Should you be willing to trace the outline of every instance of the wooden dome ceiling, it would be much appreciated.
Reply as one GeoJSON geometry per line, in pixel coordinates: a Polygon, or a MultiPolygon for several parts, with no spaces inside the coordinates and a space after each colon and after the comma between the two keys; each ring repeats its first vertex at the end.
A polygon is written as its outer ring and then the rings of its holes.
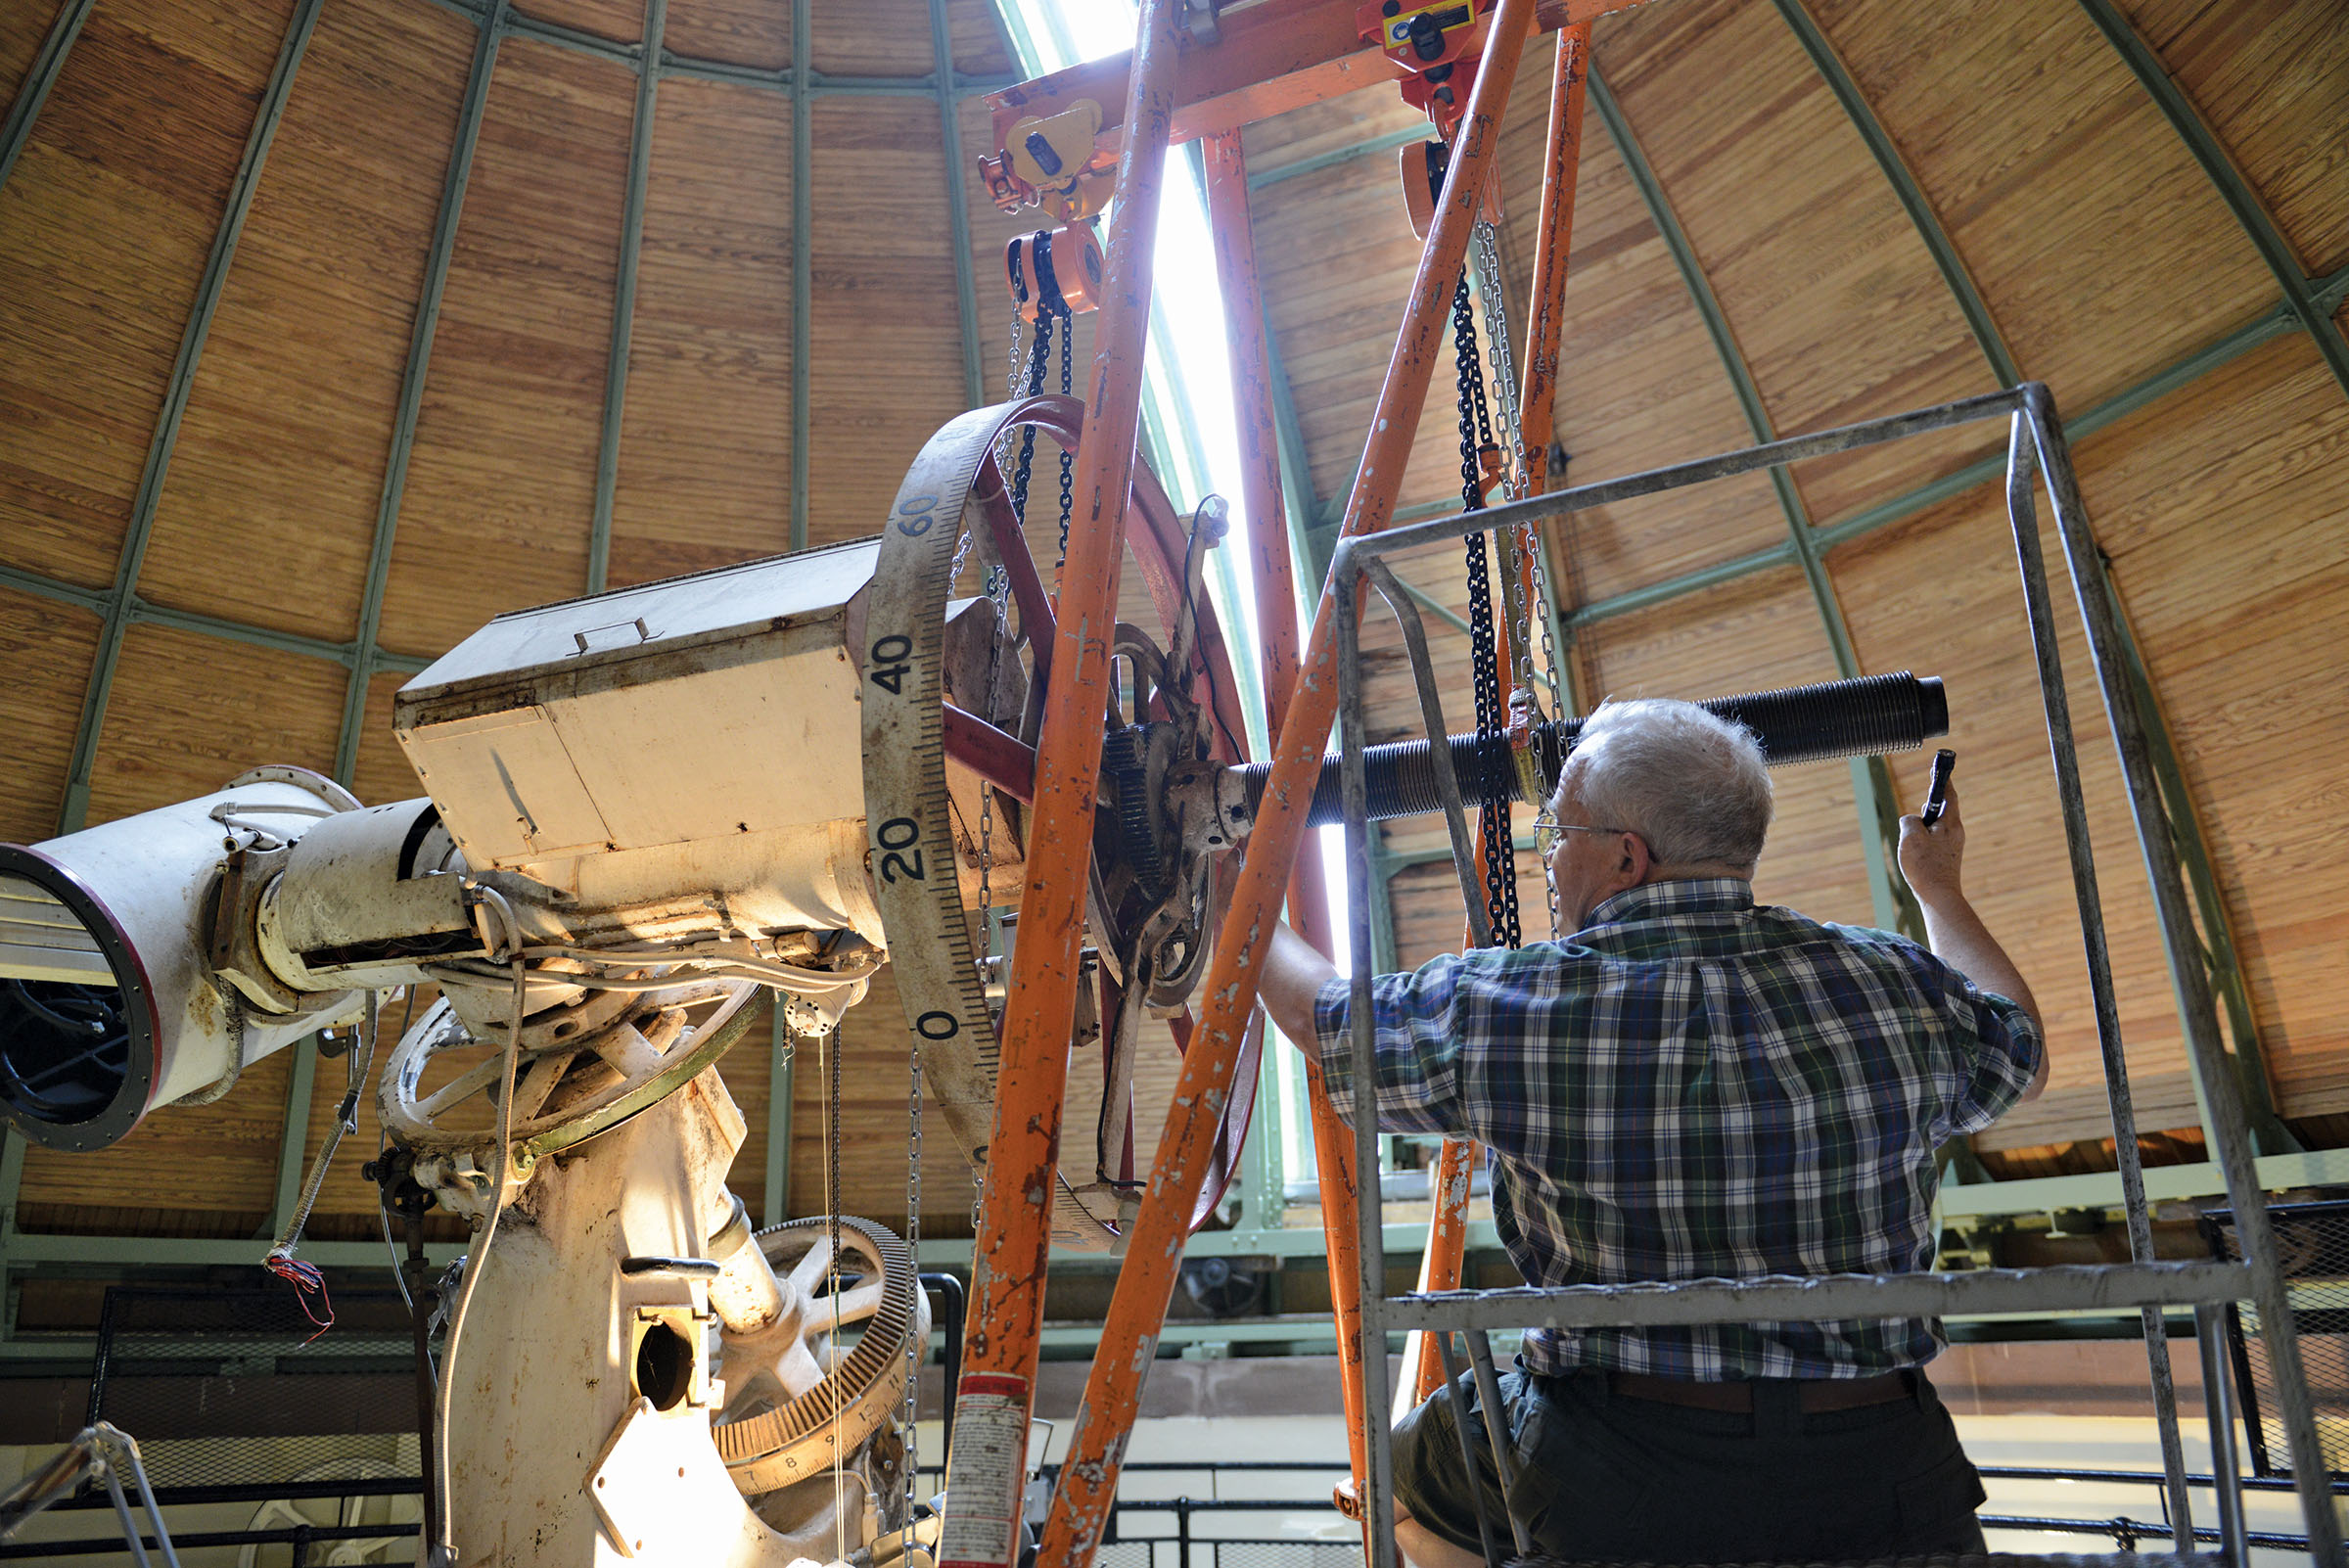
{"type": "MultiPolygon", "coordinates": [[[[965,173],[988,140],[983,93],[1015,69],[988,0],[0,0],[0,838],[33,839],[207,791],[257,760],[335,771],[371,801],[417,794],[387,722],[397,684],[496,611],[867,531],[920,441],[1002,375],[1001,218],[965,173]]],[[[2349,34],[2332,0],[1657,0],[1599,23],[1579,184],[1558,432],[1581,482],[2037,378],[2067,415],[2089,505],[2176,754],[2184,826],[2205,846],[2247,1027],[2279,1113],[2323,1147],[2349,1140],[2349,816],[2336,803],[2349,745],[2334,712],[2349,655],[2349,34]]],[[[1550,540],[1579,692],[1709,695],[1905,667],[1949,679],[1978,900],[2053,1012],[2054,1088],[1982,1141],[2011,1173],[2093,1164],[2103,1089],[2009,541],[1981,426],[1579,517],[1550,540]]],[[[1415,116],[1379,88],[1249,126],[1257,248],[1308,520],[1342,506],[1418,248],[1404,221],[1393,150],[1415,116]]],[[[234,1232],[270,1208],[294,1066],[278,1057],[237,1094],[94,1159],[25,1158],[26,1225],[234,1232]]],[[[2196,1106],[2115,765],[2092,743],[2088,776],[2142,1125],[2191,1154],[2196,1106]]],[[[1852,771],[1839,764],[1787,770],[1762,895],[1828,918],[1870,921],[1875,903],[1852,771]]],[[[1393,939],[1406,960],[1457,942],[1458,899],[1428,823],[1393,824],[1393,939]]],[[[1523,310],[1549,42],[1529,57],[1504,137],[1502,268],[1523,310]]],[[[1402,502],[1440,512],[1457,474],[1450,412],[1436,399],[1402,502]]],[[[766,1061],[728,1064],[755,1130],[737,1184],[760,1190],[766,1061]]],[[[901,1064],[851,1088],[876,1136],[902,1125],[901,1064]]],[[[845,1031],[852,1078],[860,1032],[903,1062],[885,986],[845,1031]]],[[[1381,722],[1412,722],[1393,648],[1382,644],[1381,722]]],[[[1456,567],[1426,560],[1408,573],[1433,600],[1462,604],[1456,567]]],[[[2077,709],[2099,712],[2076,623],[2063,646],[2077,709]]],[[[891,1176],[848,1206],[898,1213],[891,1176]]],[[[1922,759],[1898,758],[1890,782],[1916,795],[1922,759]]],[[[337,1094],[308,1108],[313,1149],[337,1094]]]]}

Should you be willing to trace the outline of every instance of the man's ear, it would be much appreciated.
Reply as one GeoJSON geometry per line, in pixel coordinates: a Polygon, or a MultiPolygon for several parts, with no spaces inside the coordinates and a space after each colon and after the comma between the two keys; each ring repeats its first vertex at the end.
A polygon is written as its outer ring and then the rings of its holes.
{"type": "Polygon", "coordinates": [[[1620,891],[1640,885],[1646,880],[1653,863],[1648,845],[1640,835],[1627,832],[1619,835],[1621,853],[1617,869],[1609,879],[1615,890],[1620,891]]]}

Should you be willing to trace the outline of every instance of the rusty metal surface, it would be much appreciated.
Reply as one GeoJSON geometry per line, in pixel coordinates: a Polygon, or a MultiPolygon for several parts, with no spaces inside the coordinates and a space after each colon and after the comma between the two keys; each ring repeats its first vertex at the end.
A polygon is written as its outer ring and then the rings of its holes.
{"type": "Polygon", "coordinates": [[[2232,1302],[2251,1295],[2251,1269],[2245,1265],[2205,1262],[2168,1262],[2151,1264],[2068,1266],[2032,1269],[1988,1269],[1965,1273],[1851,1274],[1470,1291],[1388,1297],[1379,1314],[1386,1328],[1580,1328],[1616,1325],[1665,1326],[1745,1321],[1814,1321],[2028,1312],[2091,1311],[2232,1302]]]}
{"type": "MultiPolygon", "coordinates": [[[[1355,0],[1263,0],[1259,4],[1232,8],[1221,20],[1219,39],[1209,44],[1184,38],[1176,68],[1171,134],[1175,143],[1210,135],[1368,87],[1397,84],[1396,70],[1379,47],[1360,38],[1355,0]]],[[[1128,55],[1119,54],[1074,66],[988,95],[997,147],[1018,120],[1060,114],[1081,100],[1094,100],[1102,109],[1101,133],[1110,137],[1125,122],[1118,110],[1128,97],[1128,55]]],[[[1588,23],[1600,16],[1634,8],[1645,0],[1538,0],[1532,24],[1543,32],[1588,23]]]]}
{"type": "MultiPolygon", "coordinates": [[[[1123,1453],[1180,1260],[1183,1218],[1204,1176],[1206,1149],[1227,1094],[1231,1069],[1256,999],[1260,962],[1302,841],[1324,739],[1336,715],[1334,607],[1325,589],[1281,732],[1231,909],[1221,929],[1204,990],[1205,1016],[1184,1066],[1109,1314],[1040,1548],[1043,1568],[1086,1568],[1107,1526],[1123,1453]]],[[[1345,534],[1364,533],[1387,526],[1434,367],[1447,354],[1451,300],[1495,159],[1498,130],[1522,50],[1496,47],[1487,52],[1373,417],[1364,458],[1346,516],[1345,534]]],[[[1533,0],[1504,0],[1495,23],[1496,37],[1522,38],[1533,19],[1533,0]]],[[[1385,1359],[1364,1358],[1364,1407],[1384,1406],[1385,1359]]],[[[1371,1519],[1374,1540],[1385,1522],[1371,1519]]]]}
{"type": "MultiPolygon", "coordinates": [[[[1076,461],[1077,504],[1055,630],[1054,672],[1038,742],[1036,801],[1020,932],[1004,1012],[996,1112],[975,1248],[964,1370],[995,1381],[1023,1416],[1033,1404],[1069,1033],[1075,1011],[1108,675],[1134,452],[1168,118],[1172,112],[1176,34],[1174,0],[1151,0],[1142,10],[1127,119],[1142,133],[1128,138],[1122,159],[1085,420],[1076,461]]],[[[958,1423],[954,1468],[984,1461],[963,1440],[988,1428],[958,1423]]],[[[998,1422],[1024,1446],[1026,1420],[998,1422]]],[[[1187,1203],[1172,1246],[1178,1254],[1190,1213],[1187,1203]]],[[[1186,1054],[1185,1079],[1198,1049],[1186,1054]]]]}
{"type": "Polygon", "coordinates": [[[1522,399],[1520,460],[1530,495],[1547,488],[1547,451],[1555,435],[1553,418],[1576,192],[1590,38],[1590,26],[1583,22],[1561,31],[1553,61],[1552,93],[1539,220],[1522,399]]]}

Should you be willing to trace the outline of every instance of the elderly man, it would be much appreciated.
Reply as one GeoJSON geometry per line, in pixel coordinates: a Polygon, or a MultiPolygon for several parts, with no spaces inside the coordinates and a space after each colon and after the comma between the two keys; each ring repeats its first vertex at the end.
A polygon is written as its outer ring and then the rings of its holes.
{"type": "MultiPolygon", "coordinates": [[[[1382,1129],[1472,1138],[1492,1151],[1496,1227],[1526,1281],[1540,1285],[1923,1269],[1932,1262],[1936,1148],[2039,1093],[2048,1072],[2033,997],[1959,890],[1963,830],[1954,796],[1936,824],[1902,818],[1899,861],[1923,909],[1931,952],[1894,935],[1817,922],[1754,901],[1751,881],[1772,816],[1772,783],[1752,735],[1688,703],[1645,701],[1605,704],[1585,724],[1541,830],[1571,940],[1441,957],[1375,983],[1376,1110],[1382,1129]]],[[[1980,1550],[1980,1482],[1921,1368],[1944,1343],[1935,1320],[1879,1320],[1531,1333],[1500,1385],[1519,1476],[1515,1503],[1538,1551],[1564,1558],[1727,1562],[1980,1550]]],[[[1398,1539],[1420,1568],[1461,1568],[1479,1560],[1474,1484],[1497,1532],[1504,1518],[1489,1453],[1467,1477],[1449,1401],[1440,1393],[1396,1427],[1398,1539]]],[[[1284,928],[1270,947],[1261,992],[1284,1032],[1318,1058],[1342,1115],[1355,1105],[1347,986],[1321,956],[1284,928]]],[[[1456,1397],[1474,1413],[1474,1385],[1464,1377],[1456,1397]]]]}

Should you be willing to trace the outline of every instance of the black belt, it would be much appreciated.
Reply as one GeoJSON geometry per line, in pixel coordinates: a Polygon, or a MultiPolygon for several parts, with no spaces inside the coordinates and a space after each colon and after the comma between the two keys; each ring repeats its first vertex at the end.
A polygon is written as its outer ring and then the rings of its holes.
{"type": "MultiPolygon", "coordinates": [[[[1754,1408],[1754,1383],[1750,1380],[1697,1381],[1612,1370],[1607,1372],[1611,1393],[1624,1397],[1720,1411],[1750,1413],[1754,1408]]],[[[1807,1414],[1862,1407],[1910,1398],[1914,1388],[1909,1370],[1898,1370],[1870,1377],[1794,1380],[1800,1409],[1807,1414]]]]}

